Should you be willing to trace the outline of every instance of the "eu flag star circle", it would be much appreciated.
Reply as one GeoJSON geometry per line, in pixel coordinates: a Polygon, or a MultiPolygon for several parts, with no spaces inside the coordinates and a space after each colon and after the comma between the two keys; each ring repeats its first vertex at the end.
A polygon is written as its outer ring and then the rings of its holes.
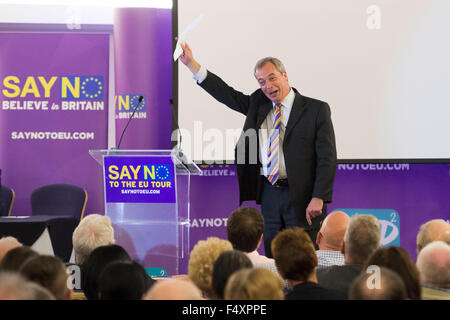
{"type": "Polygon", "coordinates": [[[94,77],[90,77],[83,80],[81,85],[82,93],[86,98],[97,98],[102,93],[103,85],[101,81],[98,78],[94,77]]]}
{"type": "Polygon", "coordinates": [[[167,166],[159,165],[156,169],[156,175],[158,179],[162,180],[166,180],[169,176],[169,168],[168,170],[167,166]]]}

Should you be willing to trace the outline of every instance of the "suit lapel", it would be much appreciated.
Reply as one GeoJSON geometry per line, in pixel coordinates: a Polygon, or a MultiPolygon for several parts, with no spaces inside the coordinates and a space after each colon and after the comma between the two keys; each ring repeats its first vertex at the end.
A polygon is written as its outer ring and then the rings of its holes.
{"type": "Polygon", "coordinates": [[[286,141],[293,129],[305,110],[305,104],[306,102],[304,98],[294,89],[295,94],[296,93],[293,105],[291,110],[286,128],[284,139],[286,141]]]}
{"type": "Polygon", "coordinates": [[[273,106],[272,102],[269,99],[268,101],[261,105],[258,109],[257,115],[256,128],[257,130],[260,129],[263,122],[266,118],[269,112],[272,110],[273,106]]]}

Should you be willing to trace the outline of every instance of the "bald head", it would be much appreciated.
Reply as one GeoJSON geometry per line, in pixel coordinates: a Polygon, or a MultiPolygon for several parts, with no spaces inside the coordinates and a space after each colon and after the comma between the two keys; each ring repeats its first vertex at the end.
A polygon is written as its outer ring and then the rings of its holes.
{"type": "Polygon", "coordinates": [[[450,245],[450,224],[445,221],[446,220],[440,219],[434,219],[427,222],[421,226],[419,232],[417,236],[417,254],[428,244],[434,241],[439,241],[437,240],[443,241],[450,245]]]}
{"type": "Polygon", "coordinates": [[[323,222],[321,228],[317,237],[316,242],[320,250],[340,251],[344,237],[348,224],[350,220],[349,216],[345,212],[339,211],[335,211],[328,215],[323,222]]]}
{"type": "Polygon", "coordinates": [[[450,245],[449,245],[442,241],[434,241],[423,248],[420,252],[417,259],[417,267],[420,273],[422,284],[425,285],[438,288],[450,289],[450,245]]]}
{"type": "Polygon", "coordinates": [[[190,281],[174,279],[170,279],[168,280],[161,280],[156,283],[152,287],[145,296],[143,300],[200,300],[202,299],[200,290],[190,281]]]}
{"type": "Polygon", "coordinates": [[[0,261],[1,261],[8,251],[17,247],[23,246],[22,245],[16,238],[9,236],[8,237],[4,237],[0,239],[0,261]]]}

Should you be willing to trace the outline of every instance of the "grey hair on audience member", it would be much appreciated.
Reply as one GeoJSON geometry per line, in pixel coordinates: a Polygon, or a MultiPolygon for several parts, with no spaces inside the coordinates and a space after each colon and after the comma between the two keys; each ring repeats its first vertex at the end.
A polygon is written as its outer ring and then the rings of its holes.
{"type": "Polygon", "coordinates": [[[381,235],[379,221],[375,216],[363,214],[356,214],[351,217],[349,224],[344,237],[345,253],[352,262],[354,264],[364,264],[371,255],[380,247],[381,239],[381,235]]]}
{"type": "Polygon", "coordinates": [[[72,238],[74,252],[75,254],[75,261],[77,264],[81,264],[85,261],[92,251],[98,247],[115,243],[114,236],[114,230],[112,226],[110,218],[106,216],[98,214],[91,214],[84,217],[74,231],[72,238]]]}

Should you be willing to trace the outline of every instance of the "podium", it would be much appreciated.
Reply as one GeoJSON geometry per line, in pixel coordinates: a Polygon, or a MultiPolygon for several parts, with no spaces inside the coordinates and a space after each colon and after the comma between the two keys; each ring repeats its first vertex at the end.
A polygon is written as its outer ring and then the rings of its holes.
{"type": "Polygon", "coordinates": [[[200,175],[201,171],[196,164],[191,161],[178,149],[171,150],[89,150],[90,155],[103,167],[104,181],[105,215],[110,218],[114,228],[116,244],[121,245],[130,255],[132,259],[140,263],[150,275],[164,277],[180,274],[180,264],[187,261],[190,252],[189,243],[189,231],[190,207],[189,200],[191,175],[200,175]]]}

